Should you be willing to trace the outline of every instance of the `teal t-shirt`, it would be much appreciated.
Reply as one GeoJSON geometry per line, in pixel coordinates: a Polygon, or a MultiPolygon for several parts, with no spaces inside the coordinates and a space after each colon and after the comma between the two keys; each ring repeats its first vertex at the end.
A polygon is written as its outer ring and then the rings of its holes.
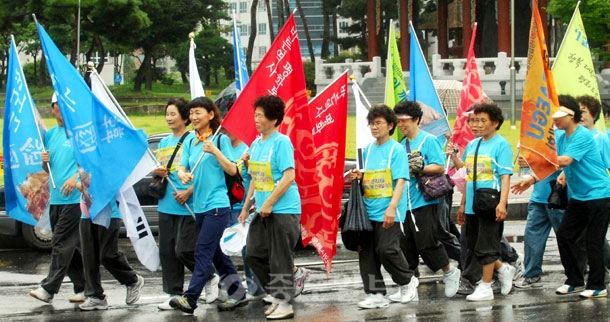
{"type": "MultiPolygon", "coordinates": [[[[259,137],[252,143],[250,160],[258,162],[270,162],[272,178],[275,185],[282,177],[284,172],[288,169],[295,169],[294,150],[289,138],[283,134],[276,132],[264,141],[259,137]]],[[[283,196],[277,201],[273,207],[272,212],[279,214],[301,214],[301,203],[300,196],[296,182],[293,182],[283,196]]],[[[254,193],[255,201],[258,207],[262,206],[272,192],[259,191],[255,190],[254,193]]]]}
{"type": "Polygon", "coordinates": [[[81,194],[79,190],[75,188],[69,196],[64,196],[61,191],[61,188],[66,181],[77,173],[77,167],[71,143],[66,134],[65,128],[56,125],[50,129],[45,133],[45,146],[50,154],[50,160],[49,164],[56,187],[54,190],[50,181],[50,205],[56,205],[75,204],[79,203],[81,194]]]}
{"type": "Polygon", "coordinates": [[[466,167],[467,174],[466,181],[466,193],[467,195],[465,207],[465,214],[473,215],[472,205],[474,197],[473,184],[474,157],[478,142],[481,142],[478,152],[477,163],[477,190],[481,188],[491,188],[501,191],[501,175],[513,175],[512,156],[512,150],[507,140],[503,138],[500,134],[496,134],[494,137],[487,141],[482,141],[481,137],[472,140],[467,146],[463,155],[463,161],[466,167]]]}
{"type": "Polygon", "coordinates": [[[605,135],[598,130],[594,128],[591,132],[598,148],[602,161],[605,165],[607,169],[610,169],[610,139],[605,135]]]}
{"type": "MultiPolygon", "coordinates": [[[[218,208],[226,208],[230,206],[225,180],[224,171],[215,157],[207,152],[193,174],[194,193],[192,197],[193,201],[193,211],[196,213],[203,213],[218,208]]],[[[186,167],[190,172],[203,152],[203,143],[194,144],[197,142],[194,136],[182,146],[184,147],[182,156],[181,165],[186,167]]],[[[221,151],[229,160],[233,160],[231,143],[229,138],[223,134],[214,138],[214,142],[217,146],[217,140],[220,140],[221,151]]],[[[207,140],[212,140],[212,136],[207,140]]]]}
{"type": "MultiPolygon", "coordinates": [[[[431,164],[434,164],[444,166],[445,164],[444,154],[440,143],[435,136],[420,129],[420,133],[409,143],[405,136],[401,143],[405,150],[413,152],[419,151],[424,158],[424,166],[431,164]],[[407,142],[409,145],[409,149],[407,149],[407,142]]],[[[411,175],[409,179],[408,202],[410,201],[409,209],[415,209],[433,204],[438,204],[438,199],[426,201],[418,185],[416,176],[411,175]]]]}
{"type": "MultiPolygon", "coordinates": [[[[374,141],[366,147],[363,154],[365,160],[364,171],[379,170],[388,168],[391,170],[392,188],[392,195],[398,179],[405,179],[405,181],[409,179],[408,157],[404,148],[392,138],[390,140],[379,146],[374,141]]],[[[370,198],[365,196],[364,201],[370,221],[382,222],[386,209],[389,207],[392,197],[370,198]]],[[[407,198],[407,188],[405,182],[405,187],[397,208],[398,213],[395,218],[395,222],[404,222],[406,213],[408,209],[407,198]]]]}
{"type": "MultiPolygon", "coordinates": [[[[190,214],[185,206],[177,202],[174,197],[174,190],[171,185],[168,184],[166,188],[166,192],[163,198],[158,201],[158,211],[166,214],[175,215],[182,215],[186,216],[190,214]]],[[[191,131],[183,141],[183,146],[178,150],[171,166],[169,174],[169,178],[179,191],[188,189],[193,184],[191,183],[184,185],[178,177],[178,170],[181,164],[183,155],[182,152],[186,143],[192,141],[195,136],[191,131]]],[[[175,137],[171,134],[161,140],[156,151],[157,159],[163,167],[166,167],[168,162],[176,147],[181,137],[175,137]]],[[[186,203],[193,210],[193,196],[191,196],[186,203]]]]}
{"type": "Polygon", "coordinates": [[[533,188],[530,198],[530,201],[536,202],[544,204],[548,204],[548,198],[551,192],[551,188],[550,181],[555,180],[562,171],[557,171],[546,178],[536,183],[533,188]]]}
{"type": "Polygon", "coordinates": [[[579,124],[570,137],[567,137],[565,131],[555,131],[558,156],[570,156],[574,161],[568,166],[563,168],[566,178],[568,189],[568,196],[577,200],[584,201],[606,198],[610,198],[610,178],[606,167],[604,163],[601,159],[600,153],[596,144],[591,144],[594,142],[593,133],[579,124]]]}

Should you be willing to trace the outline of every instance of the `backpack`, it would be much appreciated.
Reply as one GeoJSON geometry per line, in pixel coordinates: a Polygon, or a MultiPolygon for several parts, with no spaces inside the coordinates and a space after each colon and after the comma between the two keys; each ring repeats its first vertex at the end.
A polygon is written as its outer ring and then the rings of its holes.
{"type": "MultiPolygon", "coordinates": [[[[230,175],[223,171],[225,178],[225,182],[227,189],[227,194],[229,198],[230,202],[231,208],[236,204],[240,203],[244,200],[245,194],[245,189],[243,185],[243,179],[239,172],[240,171],[235,164],[237,171],[235,175],[230,175]]],[[[219,150],[221,150],[220,145],[220,139],[223,134],[218,134],[217,146],[219,150]]]]}

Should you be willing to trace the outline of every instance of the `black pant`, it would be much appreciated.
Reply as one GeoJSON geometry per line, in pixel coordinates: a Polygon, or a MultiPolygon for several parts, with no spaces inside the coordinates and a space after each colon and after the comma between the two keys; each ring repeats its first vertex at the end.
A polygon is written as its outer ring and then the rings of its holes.
{"type": "Polygon", "coordinates": [[[79,234],[78,232],[81,213],[79,204],[69,204],[65,205],[50,205],[50,220],[52,231],[53,231],[51,261],[47,277],[41,282],[41,286],[50,294],[54,294],[58,293],[62,282],[66,274],[69,276],[73,284],[75,293],[81,293],[85,288],[85,280],[83,270],[80,248],[79,234]]]}
{"type": "Polygon", "coordinates": [[[373,238],[363,242],[359,255],[359,264],[360,272],[366,294],[375,293],[386,294],[386,287],[381,274],[381,264],[390,273],[392,280],[399,285],[404,285],[409,284],[413,275],[413,271],[409,269],[409,266],[400,245],[402,234],[399,222],[395,222],[388,230],[382,227],[383,223],[379,222],[371,221],[373,228],[373,238]]]}
{"type": "Polygon", "coordinates": [[[104,290],[101,284],[100,273],[100,264],[104,266],[113,276],[113,277],[123,285],[130,285],[138,281],[136,272],[132,269],[123,253],[118,250],[118,237],[121,220],[112,218],[108,228],[95,224],[89,219],[81,219],[80,224],[80,235],[82,247],[83,263],[86,281],[85,288],[85,296],[105,299],[104,290]]]}
{"type": "Polygon", "coordinates": [[[293,303],[294,297],[294,256],[293,251],[298,239],[300,231],[300,215],[296,214],[276,214],[272,213],[267,217],[263,218],[257,213],[250,224],[247,240],[247,245],[246,254],[248,264],[262,285],[266,289],[267,293],[280,300],[286,300],[290,303],[293,303]]]}
{"type": "Polygon", "coordinates": [[[438,199],[439,203],[437,206],[437,216],[438,224],[436,236],[438,240],[444,247],[448,257],[458,262],[460,267],[462,267],[461,258],[461,248],[459,240],[459,232],[450,218],[450,213],[452,202],[453,192],[445,194],[438,199]]]}
{"type": "MultiPolygon", "coordinates": [[[[497,222],[493,220],[474,215],[465,215],[466,219],[465,229],[468,251],[467,253],[466,266],[475,261],[478,265],[482,266],[493,263],[497,260],[501,259],[501,245],[500,241],[503,233],[503,222],[497,222]]],[[[473,283],[479,280],[471,280],[473,283]]]]}
{"type": "Polygon", "coordinates": [[[410,270],[415,270],[419,263],[419,254],[426,264],[432,271],[436,271],[448,265],[449,259],[444,247],[437,238],[438,232],[438,228],[437,205],[428,205],[412,210],[411,212],[407,211],[405,223],[405,234],[401,239],[401,248],[408,263],[410,270]],[[412,217],[416,218],[414,223],[412,217]],[[418,229],[416,232],[416,225],[418,229]]]}
{"type": "Polygon", "coordinates": [[[586,288],[593,290],[605,290],[604,277],[605,272],[604,265],[603,246],[610,219],[610,198],[603,198],[594,200],[582,201],[570,198],[561,223],[557,232],[557,241],[561,259],[567,277],[566,284],[574,286],[580,286],[584,285],[584,277],[582,267],[578,258],[583,255],[577,241],[580,235],[584,233],[584,240],[589,268],[589,273],[586,288]]]}
{"type": "Polygon", "coordinates": [[[192,272],[195,266],[194,253],[196,243],[199,230],[195,221],[192,216],[172,215],[163,213],[159,213],[159,252],[162,269],[163,291],[168,294],[173,295],[180,295],[183,293],[185,266],[192,272]]]}

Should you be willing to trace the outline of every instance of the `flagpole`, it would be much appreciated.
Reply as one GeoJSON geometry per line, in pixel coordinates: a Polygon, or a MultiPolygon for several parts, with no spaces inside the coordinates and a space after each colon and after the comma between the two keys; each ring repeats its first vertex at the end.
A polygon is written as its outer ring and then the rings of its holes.
{"type": "MultiPolygon", "coordinates": [[[[190,173],[194,173],[195,169],[197,168],[201,161],[204,156],[205,156],[206,152],[204,150],[201,156],[200,156],[195,164],[191,170],[190,173]]],[[[219,126],[218,128],[212,137],[211,141],[212,140],[213,141],[219,132],[222,127],[223,126],[219,126]]]]}
{"type": "Polygon", "coordinates": [[[359,93],[361,97],[365,102],[367,104],[367,108],[369,109],[371,108],[371,104],[369,100],[366,97],[362,90],[359,86],[355,78],[352,78],[353,84],[359,93]]]}
{"type": "MultiPolygon", "coordinates": [[[[23,82],[25,83],[28,94],[27,96],[32,114],[35,121],[35,125],[37,133],[43,148],[43,151],[48,151],[44,145],[44,139],[40,130],[39,123],[38,124],[39,118],[36,117],[36,113],[34,109],[34,105],[27,85],[27,81],[24,77],[23,82]]],[[[56,186],[52,172],[51,167],[47,167],[53,190],[56,189],[56,186]]],[[[16,50],[16,44],[13,33],[10,35],[12,42],[16,50]]],[[[20,60],[18,56],[14,57],[17,61],[19,66],[21,66],[20,60]]],[[[34,19],[37,23],[35,16],[34,15],[34,19]]]]}
{"type": "MultiPolygon", "coordinates": [[[[135,127],[128,117],[124,111],[121,106],[106,86],[102,86],[110,98],[117,108],[117,109],[123,118],[131,127],[135,129],[135,127]]],[[[157,166],[162,165],[158,161],[155,155],[151,150],[150,147],[147,147],[147,152],[149,155],[155,162],[157,166]]],[[[102,80],[96,69],[92,69],[92,74],[100,80],[102,84],[106,84],[102,80]]],[[[184,205],[194,219],[196,218],[194,213],[186,202],[182,205],[184,205]]],[[[178,190],[174,183],[168,177],[167,180],[170,185],[174,191],[178,192],[178,190]]]]}
{"type": "Polygon", "coordinates": [[[510,92],[511,114],[511,129],[515,130],[516,128],[516,80],[515,57],[515,47],[514,45],[515,41],[515,37],[514,33],[515,29],[515,23],[514,0],[511,0],[510,7],[511,5],[510,13],[511,25],[510,29],[511,37],[511,52],[510,75],[510,84],[511,88],[510,92]]]}

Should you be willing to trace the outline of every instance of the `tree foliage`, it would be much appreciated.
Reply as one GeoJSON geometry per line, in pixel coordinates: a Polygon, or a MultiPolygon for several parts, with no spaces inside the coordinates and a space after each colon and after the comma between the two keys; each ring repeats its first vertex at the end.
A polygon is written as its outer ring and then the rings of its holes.
{"type": "MultiPolygon", "coordinates": [[[[588,40],[589,46],[593,52],[605,55],[605,61],[610,60],[610,54],[604,48],[609,40],[608,36],[610,33],[610,3],[606,0],[587,0],[580,3],[580,11],[588,40]]],[[[576,1],[566,0],[551,0],[548,7],[548,12],[567,26],[570,21],[576,6],[576,1]]]]}

